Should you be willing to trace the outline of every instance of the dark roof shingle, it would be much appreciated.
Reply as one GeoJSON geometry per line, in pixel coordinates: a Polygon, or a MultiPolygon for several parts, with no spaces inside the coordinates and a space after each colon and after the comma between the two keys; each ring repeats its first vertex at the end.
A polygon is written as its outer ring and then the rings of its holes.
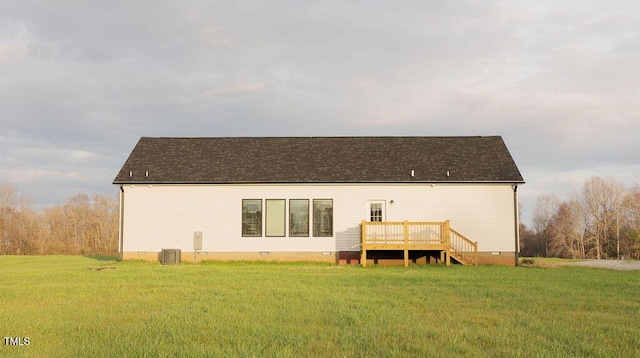
{"type": "Polygon", "coordinates": [[[219,137],[197,138],[162,138],[142,137],[114,180],[114,184],[157,183],[383,183],[410,182],[500,182],[523,183],[523,178],[500,136],[484,137],[219,137]],[[415,176],[409,175],[413,169],[415,176]]]}

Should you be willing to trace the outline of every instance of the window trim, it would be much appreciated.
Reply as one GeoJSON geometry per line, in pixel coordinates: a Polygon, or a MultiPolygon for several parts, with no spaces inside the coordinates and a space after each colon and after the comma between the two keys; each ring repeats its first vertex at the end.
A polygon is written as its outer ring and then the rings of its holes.
{"type": "Polygon", "coordinates": [[[242,199],[241,218],[241,231],[242,237],[262,237],[263,233],[263,200],[261,199],[242,199]],[[245,201],[259,201],[260,203],[260,210],[259,208],[260,216],[260,220],[259,231],[257,235],[250,235],[245,233],[245,201]]]}
{"type": "Polygon", "coordinates": [[[372,221],[372,213],[371,208],[372,210],[372,205],[380,205],[380,221],[376,222],[381,222],[386,221],[386,200],[367,200],[366,211],[367,209],[366,216],[366,221],[369,222],[375,222],[377,221],[372,221]]]}
{"type": "Polygon", "coordinates": [[[334,237],[333,212],[334,214],[334,201],[335,200],[326,198],[327,199],[313,199],[313,203],[312,214],[313,217],[312,230],[313,237],[334,237]],[[330,226],[331,224],[329,235],[317,234],[316,235],[315,209],[315,205],[316,201],[329,201],[331,204],[331,215],[330,219],[331,221],[330,226]]]}
{"type": "Polygon", "coordinates": [[[310,232],[311,234],[310,227],[311,219],[310,210],[311,206],[310,199],[289,199],[289,237],[310,237],[310,232]],[[302,202],[302,201],[306,202],[306,206],[307,210],[306,215],[306,234],[292,234],[292,226],[294,222],[291,217],[292,213],[291,209],[292,207],[292,201],[298,201],[302,202]]]}

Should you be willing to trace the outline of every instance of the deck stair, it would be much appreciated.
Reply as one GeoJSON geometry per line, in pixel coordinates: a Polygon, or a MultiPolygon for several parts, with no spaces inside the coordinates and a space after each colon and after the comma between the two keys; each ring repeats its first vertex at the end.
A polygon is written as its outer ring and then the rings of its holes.
{"type": "Polygon", "coordinates": [[[445,262],[448,267],[452,261],[465,265],[477,265],[478,259],[478,245],[450,227],[450,221],[441,222],[412,222],[408,221],[398,222],[371,222],[361,221],[361,254],[360,263],[365,267],[367,262],[367,251],[377,251],[381,250],[392,251],[403,251],[404,262],[405,268],[409,263],[410,251],[434,251],[440,253],[440,260],[445,262]]]}

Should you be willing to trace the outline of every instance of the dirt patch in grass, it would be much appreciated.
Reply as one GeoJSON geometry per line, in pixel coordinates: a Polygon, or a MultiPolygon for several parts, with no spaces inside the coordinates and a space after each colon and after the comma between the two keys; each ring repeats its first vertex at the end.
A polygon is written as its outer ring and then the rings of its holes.
{"type": "Polygon", "coordinates": [[[640,270],[640,260],[597,260],[593,259],[587,260],[571,260],[548,258],[522,258],[519,265],[526,267],[534,267],[551,268],[565,266],[578,266],[598,268],[603,268],[623,271],[640,270]]]}
{"type": "Polygon", "coordinates": [[[97,271],[110,270],[114,270],[117,268],[115,267],[91,267],[86,269],[94,271],[97,271]]]}
{"type": "Polygon", "coordinates": [[[600,268],[605,268],[609,269],[626,271],[633,270],[640,270],[640,260],[583,260],[581,261],[569,262],[568,265],[576,266],[580,266],[600,268]]]}

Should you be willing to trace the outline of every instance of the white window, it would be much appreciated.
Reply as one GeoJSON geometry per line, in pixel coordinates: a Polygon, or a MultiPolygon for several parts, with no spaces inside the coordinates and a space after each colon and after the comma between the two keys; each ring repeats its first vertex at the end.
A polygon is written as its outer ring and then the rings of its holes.
{"type": "Polygon", "coordinates": [[[385,201],[368,201],[368,206],[367,220],[370,222],[380,222],[385,221],[385,201]]]}

